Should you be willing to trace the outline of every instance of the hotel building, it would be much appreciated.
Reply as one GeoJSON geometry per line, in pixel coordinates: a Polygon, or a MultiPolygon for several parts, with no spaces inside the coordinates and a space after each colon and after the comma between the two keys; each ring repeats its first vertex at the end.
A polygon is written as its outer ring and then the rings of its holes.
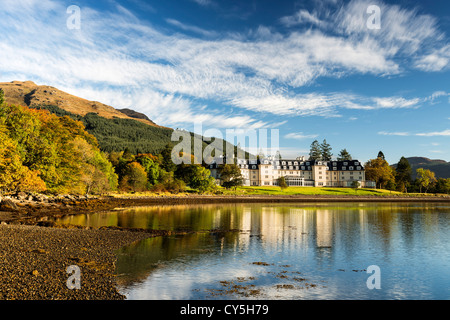
{"type": "MultiPolygon", "coordinates": [[[[288,186],[334,187],[351,187],[354,181],[358,182],[360,187],[375,187],[374,182],[365,180],[365,170],[361,163],[357,160],[336,161],[336,160],[327,161],[313,160],[308,160],[304,157],[299,157],[295,159],[283,159],[265,158],[256,160],[240,159],[235,159],[235,162],[238,166],[244,179],[244,186],[274,186],[278,185],[278,178],[284,177],[288,186]]],[[[213,162],[209,167],[212,176],[220,180],[220,176],[217,162],[213,162]]]]}

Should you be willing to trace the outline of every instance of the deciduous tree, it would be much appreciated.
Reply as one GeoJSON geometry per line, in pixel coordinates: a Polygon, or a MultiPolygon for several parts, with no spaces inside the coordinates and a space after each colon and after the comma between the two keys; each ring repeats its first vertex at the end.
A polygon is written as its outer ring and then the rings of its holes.
{"type": "Polygon", "coordinates": [[[394,175],[394,171],[389,165],[387,161],[379,157],[376,159],[372,159],[365,163],[365,167],[366,173],[365,171],[366,180],[370,180],[375,182],[378,187],[381,188],[385,187],[389,181],[395,181],[394,175]]]}
{"type": "Polygon", "coordinates": [[[422,193],[422,188],[425,188],[425,193],[427,193],[429,186],[434,182],[436,182],[435,173],[428,169],[419,168],[416,170],[417,174],[417,180],[419,184],[420,188],[420,193],[422,193]]]}

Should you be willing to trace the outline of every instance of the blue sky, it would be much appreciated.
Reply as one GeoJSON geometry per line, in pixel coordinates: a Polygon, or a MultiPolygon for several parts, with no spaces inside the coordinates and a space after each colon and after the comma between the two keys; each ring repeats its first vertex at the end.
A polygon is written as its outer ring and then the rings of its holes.
{"type": "Polygon", "coordinates": [[[160,125],[191,130],[201,122],[203,129],[216,128],[225,134],[225,129],[279,129],[280,150],[283,157],[306,155],[313,140],[328,140],[336,156],[344,147],[356,158],[362,161],[374,158],[381,149],[390,163],[396,163],[401,156],[422,156],[450,161],[450,41],[450,2],[441,0],[423,1],[352,1],[330,0],[291,1],[173,0],[169,1],[111,0],[86,1],[24,0],[3,0],[0,15],[0,81],[31,80],[39,84],[50,85],[87,99],[103,102],[117,108],[131,108],[144,113],[160,125]],[[73,15],[66,9],[73,4],[80,8],[80,29],[67,28],[67,22],[73,15]],[[380,8],[380,29],[368,27],[374,15],[366,10],[371,4],[380,8]]]}

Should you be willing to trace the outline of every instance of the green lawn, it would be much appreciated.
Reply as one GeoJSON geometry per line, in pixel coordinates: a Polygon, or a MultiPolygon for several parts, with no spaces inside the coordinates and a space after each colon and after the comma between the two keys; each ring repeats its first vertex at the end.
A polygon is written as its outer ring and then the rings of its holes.
{"type": "MultiPolygon", "coordinates": [[[[353,196],[357,195],[361,196],[374,195],[385,195],[394,194],[399,195],[403,193],[381,189],[367,189],[361,188],[356,191],[352,188],[338,188],[316,187],[288,187],[282,191],[280,187],[274,186],[258,186],[254,187],[238,187],[235,194],[243,195],[294,195],[298,194],[307,195],[349,195],[353,196]]],[[[234,190],[230,190],[222,189],[225,194],[234,194],[234,190]]]]}

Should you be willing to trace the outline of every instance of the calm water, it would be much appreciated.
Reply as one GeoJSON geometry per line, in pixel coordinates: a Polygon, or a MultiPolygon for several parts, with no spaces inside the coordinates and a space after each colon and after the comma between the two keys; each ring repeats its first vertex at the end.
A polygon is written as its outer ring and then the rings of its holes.
{"type": "Polygon", "coordinates": [[[117,271],[120,291],[130,299],[450,299],[450,205],[418,203],[413,204],[387,203],[380,204],[366,203],[327,203],[323,204],[241,204],[151,207],[130,209],[106,213],[68,217],[58,222],[94,226],[117,226],[172,230],[185,229],[199,232],[181,236],[159,237],[143,240],[118,251],[117,271]],[[368,289],[366,282],[372,274],[366,271],[370,265],[379,265],[381,289],[368,289]],[[224,231],[212,233],[201,231],[217,229],[224,231]]]}

